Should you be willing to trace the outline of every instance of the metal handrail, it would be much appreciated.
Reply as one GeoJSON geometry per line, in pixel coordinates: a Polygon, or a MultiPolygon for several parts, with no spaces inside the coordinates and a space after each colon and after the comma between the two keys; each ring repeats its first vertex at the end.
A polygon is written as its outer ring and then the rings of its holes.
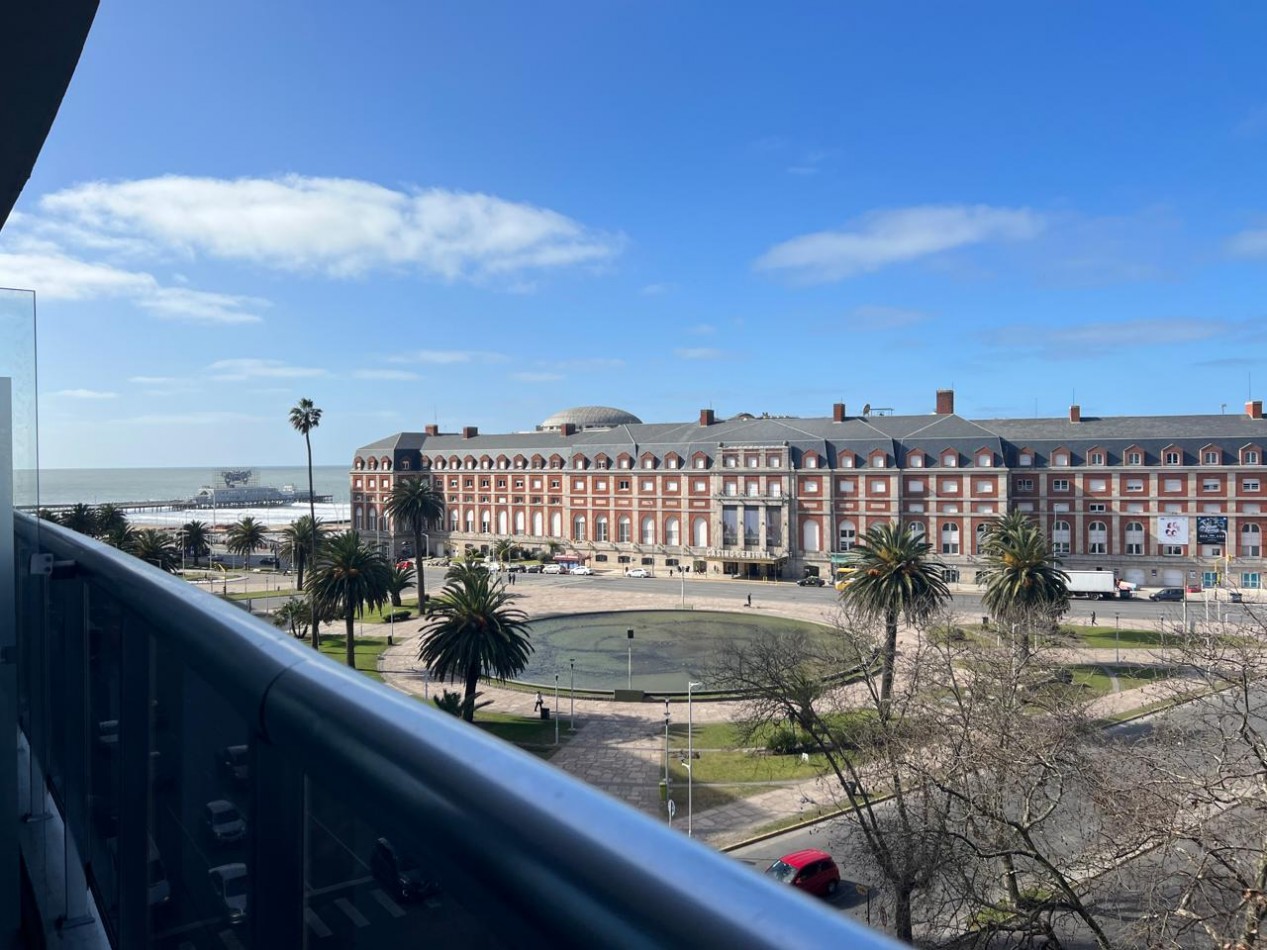
{"type": "Polygon", "coordinates": [[[478,899],[487,893],[540,930],[570,944],[583,940],[608,946],[724,945],[750,947],[822,946],[893,947],[892,941],[697,843],[525,753],[323,657],[238,608],[126,554],[64,528],[16,514],[16,533],[61,560],[73,560],[79,573],[106,586],[258,729],[258,737],[367,815],[385,815],[426,850],[462,855],[463,878],[478,899]]]}

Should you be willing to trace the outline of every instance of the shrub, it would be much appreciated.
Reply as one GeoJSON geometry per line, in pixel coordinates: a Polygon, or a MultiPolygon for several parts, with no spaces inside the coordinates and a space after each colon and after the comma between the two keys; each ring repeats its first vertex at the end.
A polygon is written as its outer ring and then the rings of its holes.
{"type": "Polygon", "coordinates": [[[795,729],[788,726],[777,726],[767,740],[766,746],[769,752],[778,755],[784,755],[793,754],[800,751],[800,739],[795,729]]]}

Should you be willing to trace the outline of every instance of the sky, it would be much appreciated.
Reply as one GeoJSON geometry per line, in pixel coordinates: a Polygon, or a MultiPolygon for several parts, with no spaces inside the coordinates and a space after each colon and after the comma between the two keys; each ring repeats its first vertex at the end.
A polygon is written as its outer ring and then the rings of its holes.
{"type": "Polygon", "coordinates": [[[1076,402],[1086,416],[1239,412],[1247,398],[1265,398],[1267,282],[1267,5],[1225,2],[821,3],[431,0],[427,3],[221,0],[214,4],[103,3],[73,81],[32,177],[0,239],[0,286],[34,289],[38,303],[39,457],[44,468],[302,463],[304,441],[287,424],[288,409],[305,396],[324,411],[311,443],[316,464],[349,464],[356,447],[401,430],[525,431],[566,406],[614,405],[650,422],[691,421],[699,412],[827,416],[833,404],[931,414],[937,388],[954,388],[957,412],[970,418],[1061,416],[1076,402]]]}

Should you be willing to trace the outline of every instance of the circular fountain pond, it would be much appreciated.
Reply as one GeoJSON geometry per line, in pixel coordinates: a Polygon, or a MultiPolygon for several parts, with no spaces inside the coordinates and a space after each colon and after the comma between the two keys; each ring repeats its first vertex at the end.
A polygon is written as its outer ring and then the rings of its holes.
{"type": "Polygon", "coordinates": [[[717,653],[754,640],[763,634],[806,633],[813,637],[826,637],[833,631],[827,626],[799,620],[758,614],[684,610],[602,612],[548,616],[531,620],[530,631],[534,651],[518,681],[553,690],[556,672],[561,690],[570,688],[569,660],[575,658],[575,689],[590,691],[609,691],[628,688],[657,693],[686,693],[688,679],[697,678],[717,653]],[[628,638],[628,630],[634,630],[633,640],[628,638]]]}

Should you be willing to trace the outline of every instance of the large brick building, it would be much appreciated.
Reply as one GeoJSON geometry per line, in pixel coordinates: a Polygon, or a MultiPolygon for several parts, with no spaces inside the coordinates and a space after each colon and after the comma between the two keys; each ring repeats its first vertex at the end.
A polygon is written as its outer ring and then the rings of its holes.
{"type": "Polygon", "coordinates": [[[645,423],[621,410],[587,406],[558,413],[531,431],[483,436],[477,431],[400,433],[357,449],[350,475],[353,526],[401,551],[409,532],[394,528],[381,513],[394,478],[427,476],[446,499],[446,516],[427,533],[430,552],[488,548],[502,537],[531,548],[554,544],[597,567],[643,566],[662,571],[681,568],[721,575],[800,577],[806,570],[824,573],[874,522],[901,519],[919,526],[957,579],[971,581],[982,532],[991,519],[1010,508],[1032,512],[1048,532],[1066,568],[1115,567],[1124,579],[1148,586],[1218,581],[1223,571],[1232,585],[1255,589],[1262,584],[1267,428],[1260,401],[1248,402],[1242,415],[1089,417],[1073,405],[1067,418],[969,420],[954,413],[954,391],[940,390],[931,415],[850,414],[838,403],[827,417],[803,418],[741,415],[720,420],[708,409],[690,423],[645,423]]]}

